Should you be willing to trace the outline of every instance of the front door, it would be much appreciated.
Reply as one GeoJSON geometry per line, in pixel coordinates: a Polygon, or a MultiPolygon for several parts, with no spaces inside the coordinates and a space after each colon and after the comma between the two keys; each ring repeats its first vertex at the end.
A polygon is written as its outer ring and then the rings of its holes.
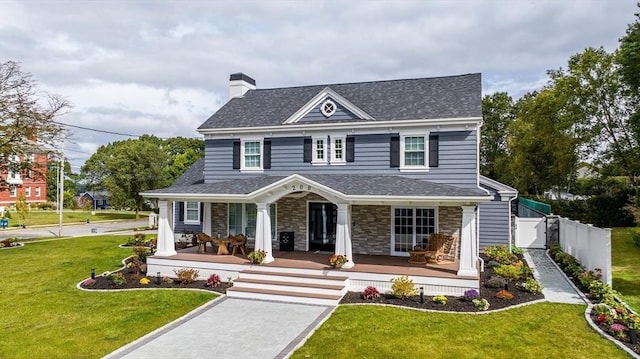
{"type": "Polygon", "coordinates": [[[334,252],[335,250],[336,229],[337,217],[337,205],[330,203],[317,203],[309,203],[309,221],[308,225],[309,231],[309,251],[321,251],[334,252]]]}

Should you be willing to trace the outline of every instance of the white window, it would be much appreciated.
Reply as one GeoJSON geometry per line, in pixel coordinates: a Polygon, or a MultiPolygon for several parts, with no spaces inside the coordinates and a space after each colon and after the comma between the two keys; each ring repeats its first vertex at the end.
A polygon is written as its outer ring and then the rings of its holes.
{"type": "Polygon", "coordinates": [[[331,161],[332,164],[342,164],[346,163],[346,147],[345,149],[346,142],[345,137],[336,137],[332,136],[331,139],[332,156],[331,161]]]}
{"type": "Polygon", "coordinates": [[[35,190],[35,195],[36,197],[40,197],[41,195],[41,189],[40,187],[36,187],[35,190]]]}
{"type": "Polygon", "coordinates": [[[25,197],[31,197],[31,187],[26,187],[25,190],[25,197]]]}
{"type": "Polygon", "coordinates": [[[184,211],[184,224],[200,224],[200,202],[185,202],[184,211]]]}
{"type": "MultiPolygon", "coordinates": [[[[252,203],[243,204],[241,203],[229,203],[228,210],[228,235],[232,235],[243,234],[249,238],[255,238],[255,232],[257,220],[257,205],[252,203]]],[[[271,203],[269,210],[271,225],[271,230],[272,240],[276,240],[276,205],[271,203]]]]}
{"type": "MultiPolygon", "coordinates": [[[[8,178],[11,179],[20,180],[21,177],[20,176],[19,172],[10,170],[8,173],[8,178]]],[[[15,155],[11,155],[8,160],[12,163],[16,163],[16,164],[20,162],[19,156],[15,155]]]]}
{"type": "Polygon", "coordinates": [[[393,246],[392,250],[393,254],[405,254],[416,246],[426,247],[428,242],[429,236],[437,231],[437,213],[436,208],[431,207],[411,208],[401,208],[392,208],[393,238],[393,246]]]}
{"type": "Polygon", "coordinates": [[[326,147],[327,142],[326,137],[322,138],[316,137],[318,138],[313,138],[313,144],[312,148],[313,154],[312,164],[327,164],[326,147]]]}
{"type": "Polygon", "coordinates": [[[241,170],[250,171],[262,171],[262,140],[242,140],[242,149],[241,170]]]}
{"type": "Polygon", "coordinates": [[[17,195],[17,191],[16,187],[13,187],[13,185],[10,189],[10,197],[16,197],[17,195]]]}
{"type": "Polygon", "coordinates": [[[401,165],[401,169],[418,170],[428,169],[427,152],[428,145],[427,141],[428,135],[419,134],[421,135],[406,135],[402,137],[401,142],[400,161],[401,165]]]}

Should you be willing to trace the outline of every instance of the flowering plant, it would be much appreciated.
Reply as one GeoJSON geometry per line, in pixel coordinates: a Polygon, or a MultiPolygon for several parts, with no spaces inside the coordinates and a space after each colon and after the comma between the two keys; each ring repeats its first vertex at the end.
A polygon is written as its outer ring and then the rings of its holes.
{"type": "Polygon", "coordinates": [[[89,278],[82,282],[82,286],[85,287],[89,287],[93,286],[96,282],[96,280],[91,278],[89,278]]]}
{"type": "Polygon", "coordinates": [[[480,296],[478,291],[474,289],[469,289],[464,292],[464,299],[467,301],[472,301],[472,300],[477,298],[480,296]]]}
{"type": "Polygon", "coordinates": [[[613,323],[609,328],[610,332],[617,338],[621,339],[625,337],[625,332],[627,328],[623,325],[618,323],[613,323]]]}
{"type": "Polygon", "coordinates": [[[263,250],[258,250],[256,251],[250,252],[248,255],[248,259],[253,263],[261,264],[266,256],[267,253],[263,250]]]}
{"type": "Polygon", "coordinates": [[[510,292],[506,290],[501,290],[496,294],[496,298],[497,298],[505,300],[509,300],[513,299],[514,295],[510,292]]]}
{"type": "Polygon", "coordinates": [[[440,296],[434,296],[432,299],[433,302],[439,303],[443,305],[446,305],[447,301],[447,297],[443,295],[438,295],[440,296]]]}
{"type": "Polygon", "coordinates": [[[345,255],[335,254],[329,257],[328,261],[331,266],[336,267],[340,267],[345,264],[348,261],[345,255]]]}
{"type": "Polygon", "coordinates": [[[482,298],[480,299],[473,299],[472,301],[475,307],[479,309],[480,310],[485,311],[489,309],[490,305],[490,304],[486,299],[482,298]]]}
{"type": "Polygon", "coordinates": [[[219,276],[216,274],[211,274],[207,280],[206,285],[206,286],[211,287],[216,287],[220,285],[221,284],[221,280],[219,276]]]}
{"type": "Polygon", "coordinates": [[[380,294],[376,287],[372,286],[367,286],[369,287],[366,287],[363,293],[363,299],[368,300],[372,300],[380,297],[380,294]]]}
{"type": "Polygon", "coordinates": [[[151,282],[148,278],[144,277],[140,279],[139,283],[142,285],[147,285],[151,282]]]}

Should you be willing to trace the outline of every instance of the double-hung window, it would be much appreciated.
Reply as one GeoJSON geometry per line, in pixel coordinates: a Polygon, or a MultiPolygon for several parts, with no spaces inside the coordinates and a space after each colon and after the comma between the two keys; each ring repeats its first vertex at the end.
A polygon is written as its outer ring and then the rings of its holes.
{"type": "Polygon", "coordinates": [[[31,197],[31,187],[26,187],[25,190],[25,197],[31,197]]]}
{"type": "Polygon", "coordinates": [[[184,224],[200,224],[200,202],[185,202],[184,211],[184,224]]]}
{"type": "Polygon", "coordinates": [[[312,164],[327,164],[327,137],[313,137],[313,147],[312,151],[313,155],[312,164]]]}
{"type": "Polygon", "coordinates": [[[35,195],[36,197],[40,197],[41,195],[41,189],[40,187],[36,187],[35,190],[35,195]]]}
{"type": "Polygon", "coordinates": [[[341,137],[331,136],[331,146],[332,150],[331,163],[334,164],[342,164],[346,163],[346,147],[345,149],[346,144],[345,137],[341,137]]]}
{"type": "Polygon", "coordinates": [[[427,151],[428,145],[427,141],[428,137],[427,135],[406,135],[401,138],[400,150],[400,159],[401,169],[408,169],[413,170],[428,169],[428,164],[427,159],[428,153],[427,151]]]}
{"type": "MultiPolygon", "coordinates": [[[[231,235],[243,234],[250,238],[255,238],[255,234],[257,219],[257,205],[253,203],[229,203],[228,208],[228,234],[231,235]]],[[[271,203],[269,211],[271,224],[271,236],[275,241],[276,233],[276,205],[271,203]]]]}
{"type": "Polygon", "coordinates": [[[13,187],[10,187],[10,192],[9,196],[12,197],[16,197],[17,195],[17,188],[15,186],[11,186],[13,187]]]}
{"type": "Polygon", "coordinates": [[[242,143],[242,159],[241,163],[242,165],[241,170],[254,170],[258,171],[262,170],[262,140],[243,140],[242,143]]]}

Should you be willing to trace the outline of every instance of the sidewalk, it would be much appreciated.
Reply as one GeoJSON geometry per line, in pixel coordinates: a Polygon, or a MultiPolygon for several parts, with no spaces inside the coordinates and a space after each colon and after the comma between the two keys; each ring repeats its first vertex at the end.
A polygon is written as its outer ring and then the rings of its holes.
{"type": "Polygon", "coordinates": [[[549,302],[575,304],[586,304],[582,297],[578,294],[574,288],[546,254],[545,249],[525,249],[524,256],[534,273],[534,277],[543,285],[543,293],[545,297],[549,302]]]}
{"type": "MultiPolygon", "coordinates": [[[[66,237],[85,236],[108,233],[120,230],[124,230],[148,225],[148,219],[143,219],[139,220],[102,221],[89,223],[64,224],[62,228],[62,236],[66,237]]],[[[59,225],[51,225],[49,226],[38,226],[23,228],[16,228],[0,230],[0,240],[12,237],[20,239],[45,238],[58,237],[59,225]]]]}
{"type": "Polygon", "coordinates": [[[240,358],[247,359],[284,358],[322,323],[332,313],[333,307],[232,298],[226,297],[213,301],[177,320],[106,356],[106,359],[126,358],[132,359],[220,358],[240,358]]]}

